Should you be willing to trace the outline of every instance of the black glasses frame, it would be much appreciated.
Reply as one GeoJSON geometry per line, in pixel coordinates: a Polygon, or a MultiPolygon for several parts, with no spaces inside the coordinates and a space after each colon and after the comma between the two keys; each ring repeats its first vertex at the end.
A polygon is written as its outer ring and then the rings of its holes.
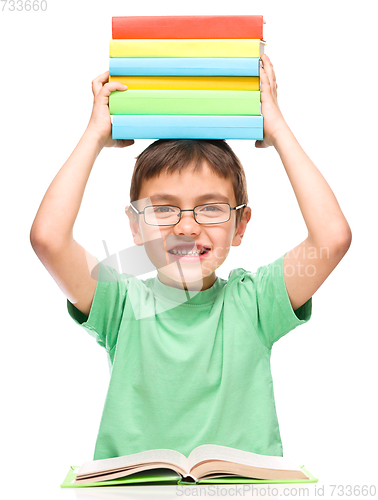
{"type": "Polygon", "coordinates": [[[217,202],[219,203],[213,202],[215,203],[211,203],[201,204],[196,206],[192,209],[186,209],[182,210],[180,207],[173,205],[166,205],[168,204],[160,205],[155,205],[147,206],[141,211],[137,210],[131,203],[130,205],[139,216],[143,214],[144,218],[144,222],[148,225],[157,226],[170,226],[177,225],[181,220],[182,212],[189,211],[193,212],[194,220],[195,218],[196,223],[203,225],[207,225],[220,224],[226,222],[230,219],[232,210],[237,210],[246,206],[245,203],[241,205],[235,207],[231,207],[229,203],[225,202],[217,202]],[[220,222],[213,222],[205,223],[197,221],[195,211],[198,207],[210,205],[214,204],[227,204],[230,208],[230,214],[227,220],[220,222]],[[177,222],[172,224],[150,224],[146,222],[145,213],[146,208],[153,207],[159,207],[162,206],[168,206],[173,207],[179,209],[179,217],[177,222]]]}

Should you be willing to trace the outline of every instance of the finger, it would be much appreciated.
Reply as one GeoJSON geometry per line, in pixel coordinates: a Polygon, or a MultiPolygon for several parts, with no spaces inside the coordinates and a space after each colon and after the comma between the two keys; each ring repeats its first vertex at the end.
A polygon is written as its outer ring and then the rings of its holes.
{"type": "Polygon", "coordinates": [[[271,87],[274,90],[276,86],[276,78],[272,63],[271,62],[269,58],[266,54],[262,54],[263,67],[269,79],[271,87]]]}
{"type": "Polygon", "coordinates": [[[97,77],[92,81],[92,91],[95,96],[101,89],[104,84],[104,83],[108,82],[109,76],[109,71],[107,71],[97,77]]]}
{"type": "Polygon", "coordinates": [[[260,89],[262,97],[263,97],[264,93],[269,92],[271,92],[271,84],[268,76],[266,72],[264,67],[260,66],[260,89]]]}
{"type": "Polygon", "coordinates": [[[104,97],[108,98],[110,96],[111,92],[118,90],[119,91],[123,91],[129,88],[125,85],[119,82],[111,82],[104,85],[103,85],[101,89],[98,93],[98,97],[104,97]]]}
{"type": "Polygon", "coordinates": [[[121,148],[129,146],[133,144],[134,144],[134,140],[123,140],[117,139],[115,143],[115,147],[117,148],[121,148]]]}
{"type": "Polygon", "coordinates": [[[255,147],[258,148],[266,148],[270,146],[268,145],[262,140],[256,140],[255,143],[255,147]]]}

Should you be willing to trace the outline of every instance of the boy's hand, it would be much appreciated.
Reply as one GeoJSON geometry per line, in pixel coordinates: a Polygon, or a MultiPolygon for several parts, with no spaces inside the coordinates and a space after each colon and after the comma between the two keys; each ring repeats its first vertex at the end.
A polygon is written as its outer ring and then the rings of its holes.
{"type": "Polygon", "coordinates": [[[255,142],[255,147],[260,148],[264,148],[273,145],[274,136],[281,128],[287,128],[287,125],[278,106],[277,95],[277,88],[276,79],[272,64],[269,58],[266,54],[262,54],[261,59],[263,66],[260,65],[260,80],[261,102],[261,112],[264,118],[264,141],[259,140],[255,142]]]}
{"type": "Polygon", "coordinates": [[[127,86],[117,82],[108,82],[109,76],[109,72],[107,71],[93,80],[92,85],[92,90],[94,97],[94,102],[91,117],[88,125],[87,130],[95,133],[99,140],[101,147],[125,147],[134,143],[134,140],[113,140],[111,133],[112,128],[108,105],[110,93],[116,90],[123,91],[127,89],[127,86]]]}

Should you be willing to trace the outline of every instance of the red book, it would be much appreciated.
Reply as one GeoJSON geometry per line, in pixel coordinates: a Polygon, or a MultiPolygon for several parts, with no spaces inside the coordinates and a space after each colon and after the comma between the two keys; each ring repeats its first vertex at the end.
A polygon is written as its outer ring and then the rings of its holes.
{"type": "Polygon", "coordinates": [[[249,39],[263,39],[263,16],[257,15],[207,15],[203,16],[138,16],[112,17],[112,39],[240,39],[244,38],[249,39]]]}

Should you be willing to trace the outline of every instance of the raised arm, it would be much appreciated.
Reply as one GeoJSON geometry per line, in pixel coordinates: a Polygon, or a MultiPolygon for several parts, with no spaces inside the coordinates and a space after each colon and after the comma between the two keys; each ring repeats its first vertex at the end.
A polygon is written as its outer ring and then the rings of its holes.
{"type": "Polygon", "coordinates": [[[294,311],[307,301],[321,285],[344,256],[351,243],[351,230],[329,185],[323,176],[301,147],[294,135],[286,123],[278,106],[276,77],[271,63],[267,55],[262,55],[263,66],[260,70],[262,113],[264,117],[264,141],[256,141],[255,146],[260,147],[274,146],[279,154],[293,189],[309,234],[305,240],[286,254],[284,260],[284,274],[286,288],[294,311]]]}
{"type": "Polygon", "coordinates": [[[108,98],[112,90],[125,90],[127,87],[117,82],[106,83],[108,79],[108,71],[95,79],[92,83],[92,89],[94,96],[94,103],[91,117],[88,126],[76,147],[66,162],[52,181],[44,196],[33,223],[30,234],[30,240],[34,250],[41,261],[66,296],[79,310],[88,316],[90,310],[97,282],[90,273],[98,261],[73,238],[73,228],[82,200],[85,188],[94,163],[102,148],[106,146],[126,147],[135,141],[114,141],[111,137],[111,122],[108,106],[108,98]]]}

